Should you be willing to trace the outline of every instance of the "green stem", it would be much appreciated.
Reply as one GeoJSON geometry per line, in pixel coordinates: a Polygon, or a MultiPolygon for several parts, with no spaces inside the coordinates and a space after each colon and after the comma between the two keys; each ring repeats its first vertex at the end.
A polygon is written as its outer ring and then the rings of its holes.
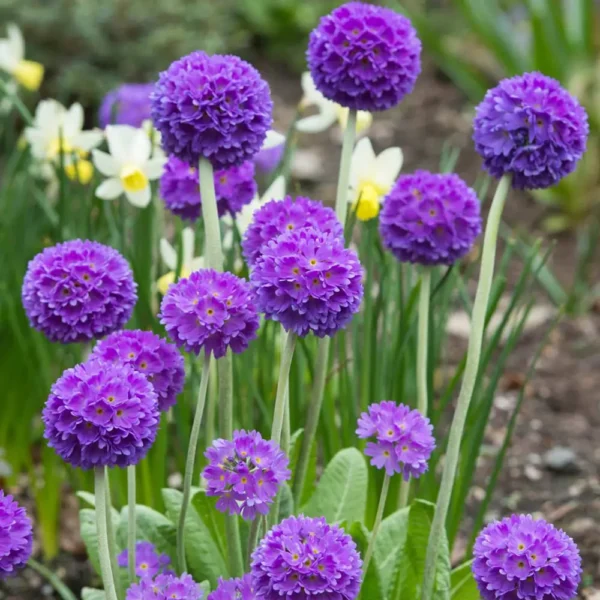
{"type": "Polygon", "coordinates": [[[342,226],[345,225],[348,206],[348,200],[349,178],[351,161],[356,135],[356,123],[357,113],[355,109],[350,109],[343,140],[340,163],[335,207],[337,216],[342,226]]]}
{"type": "Polygon", "coordinates": [[[320,414],[322,406],[327,372],[330,341],[331,338],[326,337],[319,340],[311,398],[308,408],[304,430],[302,437],[302,443],[297,465],[296,464],[295,475],[293,486],[293,494],[297,507],[301,501],[312,448],[315,438],[318,426],[320,414]]]}
{"type": "Polygon", "coordinates": [[[207,266],[218,271],[223,271],[223,257],[220,233],[220,226],[215,192],[213,167],[209,160],[205,158],[201,158],[199,162],[199,170],[200,192],[202,200],[202,212],[204,225],[207,266]]]}
{"type": "Polygon", "coordinates": [[[226,518],[225,524],[227,544],[229,555],[229,560],[230,572],[232,577],[241,577],[244,572],[244,566],[239,526],[237,515],[231,515],[226,518]]]}
{"type": "Polygon", "coordinates": [[[398,501],[398,508],[401,509],[406,507],[409,503],[410,493],[411,479],[405,480],[402,478],[400,486],[398,501]]]}
{"type": "Polygon", "coordinates": [[[60,579],[58,576],[41,564],[32,558],[30,558],[27,563],[29,567],[34,570],[48,581],[60,597],[64,600],[77,600],[76,597],[60,579]]]}
{"type": "Polygon", "coordinates": [[[220,436],[225,439],[231,439],[233,431],[233,382],[232,357],[231,350],[228,350],[226,355],[217,361],[218,383],[219,422],[220,436]]]}
{"type": "Polygon", "coordinates": [[[363,574],[367,574],[369,564],[373,554],[375,542],[383,516],[391,477],[386,473],[383,483],[380,496],[377,512],[372,532],[365,556],[363,567],[363,574]]]}
{"type": "Polygon", "coordinates": [[[190,501],[191,489],[199,435],[206,397],[209,376],[210,358],[210,353],[206,353],[204,357],[202,373],[197,399],[196,409],[189,441],[183,487],[183,496],[178,525],[176,547],[178,566],[181,572],[186,572],[186,567],[184,538],[185,536],[185,524],[188,507],[190,501]]]}
{"type": "Polygon", "coordinates": [[[422,415],[427,416],[428,412],[428,391],[427,387],[428,375],[428,334],[431,278],[430,269],[426,268],[422,270],[419,301],[417,360],[417,391],[418,403],[417,408],[422,415]]]}
{"type": "Polygon", "coordinates": [[[112,500],[110,484],[110,470],[105,466],[105,491],[106,501],[105,506],[109,552],[112,571],[114,575],[114,580],[118,598],[122,598],[124,596],[121,583],[121,579],[117,559],[117,553],[116,538],[113,525],[112,512],[112,500]]]}
{"type": "Polygon", "coordinates": [[[252,554],[257,544],[258,537],[261,523],[261,516],[257,514],[255,518],[252,522],[248,538],[247,557],[247,562],[249,568],[252,561],[252,554]]]}
{"type": "Polygon", "coordinates": [[[286,407],[286,392],[288,384],[290,369],[296,341],[296,335],[291,331],[287,333],[284,347],[281,358],[273,419],[271,439],[275,441],[277,444],[281,444],[282,430],[286,407]]]}
{"type": "Polygon", "coordinates": [[[105,470],[102,467],[95,470],[95,507],[99,557],[100,565],[106,600],[118,600],[114,577],[111,562],[110,548],[107,527],[107,503],[105,470]]]}
{"type": "Polygon", "coordinates": [[[481,350],[485,326],[485,320],[493,276],[498,233],[502,212],[511,182],[510,176],[506,175],[500,180],[493,199],[487,222],[483,245],[479,282],[473,307],[470,339],[468,347],[466,366],[450,432],[441,483],[427,549],[421,600],[431,600],[434,589],[436,564],[452,494],[453,484],[456,474],[460,453],[460,448],[465,424],[479,369],[481,350]]]}
{"type": "Polygon", "coordinates": [[[134,464],[127,467],[128,506],[128,571],[130,584],[136,583],[136,468],[134,464]]]}

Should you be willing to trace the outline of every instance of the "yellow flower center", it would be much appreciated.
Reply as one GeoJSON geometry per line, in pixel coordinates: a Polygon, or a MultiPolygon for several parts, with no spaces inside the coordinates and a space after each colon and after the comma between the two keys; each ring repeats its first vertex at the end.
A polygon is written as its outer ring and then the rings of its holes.
{"type": "Polygon", "coordinates": [[[79,159],[75,162],[71,162],[64,167],[66,175],[70,180],[78,182],[86,186],[92,179],[94,172],[93,164],[88,160],[79,159]]]}
{"type": "MultiPolygon", "coordinates": [[[[357,114],[356,129],[356,133],[360,134],[371,126],[373,119],[372,113],[365,111],[358,111],[357,114]]],[[[339,105],[336,105],[337,117],[340,128],[345,129],[348,117],[349,111],[348,107],[343,107],[339,105]]]]}
{"type": "Polygon", "coordinates": [[[360,182],[358,189],[357,200],[352,207],[356,212],[357,218],[362,221],[367,221],[377,217],[380,207],[380,199],[386,194],[388,190],[383,188],[372,181],[367,180],[360,182]]]}
{"type": "Polygon", "coordinates": [[[31,91],[35,91],[39,89],[44,75],[44,66],[38,62],[26,60],[21,60],[17,65],[13,72],[13,76],[20,85],[31,91]]]}
{"type": "Polygon", "coordinates": [[[125,191],[130,192],[139,192],[148,186],[148,179],[144,172],[139,167],[131,166],[126,166],[121,171],[120,178],[125,191]]]}
{"type": "Polygon", "coordinates": [[[59,136],[53,139],[49,144],[47,148],[47,155],[50,160],[57,158],[61,154],[69,155],[75,152],[80,153],[69,141],[59,136]]]}
{"type": "MultiPolygon", "coordinates": [[[[176,272],[172,271],[167,273],[158,279],[157,284],[157,288],[159,292],[163,295],[165,295],[169,287],[175,280],[175,273],[176,272]]],[[[188,277],[191,273],[188,268],[182,267],[180,274],[180,278],[184,278],[188,277]]]]}

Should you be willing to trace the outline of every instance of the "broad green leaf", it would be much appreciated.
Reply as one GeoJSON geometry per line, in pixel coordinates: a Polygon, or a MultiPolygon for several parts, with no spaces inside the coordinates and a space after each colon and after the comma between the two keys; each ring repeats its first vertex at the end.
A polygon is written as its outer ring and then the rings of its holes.
{"type": "MultiPolygon", "coordinates": [[[[213,588],[216,586],[218,577],[226,578],[229,576],[226,562],[217,543],[213,539],[210,531],[192,504],[187,511],[185,527],[185,547],[188,570],[196,581],[208,580],[213,588]]],[[[182,493],[176,490],[166,488],[162,492],[168,518],[176,525],[178,523],[182,499],[182,493]]]]}
{"type": "Polygon", "coordinates": [[[81,596],[82,600],[105,600],[106,596],[104,591],[92,588],[84,587],[81,592],[81,596]]]}
{"type": "MultiPolygon", "coordinates": [[[[383,600],[385,596],[382,589],[381,580],[381,570],[378,564],[378,557],[374,554],[371,559],[367,573],[365,575],[361,586],[360,597],[365,600],[383,600]]],[[[364,559],[369,544],[370,534],[365,525],[360,522],[354,522],[349,525],[342,524],[343,528],[351,535],[356,544],[361,555],[364,559]]]]}
{"type": "Polygon", "coordinates": [[[338,452],[327,466],[311,499],[301,512],[311,517],[324,516],[329,523],[339,522],[344,520],[351,523],[355,521],[363,521],[365,512],[368,482],[368,471],[363,455],[355,448],[347,448],[338,452]]]}
{"type": "Polygon", "coordinates": [[[451,575],[451,600],[480,600],[480,595],[473,577],[471,569],[472,561],[468,561],[452,570],[451,575]]]}
{"type": "MultiPolygon", "coordinates": [[[[84,508],[79,511],[80,529],[81,538],[84,542],[91,563],[97,573],[100,574],[100,568],[98,546],[98,540],[96,524],[96,514],[94,509],[84,508]]],[[[113,526],[114,531],[116,531],[119,523],[119,513],[112,508],[113,526]]]]}
{"type": "Polygon", "coordinates": [[[205,491],[201,490],[193,495],[191,503],[196,510],[198,514],[209,530],[213,540],[217,543],[223,556],[226,556],[227,550],[226,541],[225,518],[225,514],[219,511],[215,507],[215,498],[211,498],[206,495],[205,491]]]}

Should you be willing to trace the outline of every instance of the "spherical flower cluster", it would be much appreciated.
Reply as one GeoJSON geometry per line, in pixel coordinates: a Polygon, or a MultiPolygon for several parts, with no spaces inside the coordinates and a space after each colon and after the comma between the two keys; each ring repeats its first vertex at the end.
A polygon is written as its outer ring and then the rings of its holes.
{"type": "Polygon", "coordinates": [[[493,176],[511,175],[513,187],[521,189],[537,189],[550,187],[575,169],[577,163],[585,151],[589,130],[587,114],[578,101],[555,80],[540,73],[533,72],[502,80],[495,88],[489,90],[476,110],[473,138],[477,152],[483,157],[485,169],[493,176]]]}
{"type": "Polygon", "coordinates": [[[310,518],[302,516],[289,517],[271,529],[259,544],[252,557],[252,572],[255,595],[257,599],[278,600],[284,596],[287,600],[304,600],[310,597],[343,600],[353,600],[358,595],[362,576],[362,562],[352,538],[336,525],[329,525],[324,518],[310,518]]]}
{"type": "Polygon", "coordinates": [[[65,371],[54,384],[43,411],[43,419],[45,426],[45,437],[61,458],[73,466],[88,469],[105,466],[125,467],[136,464],[145,456],[155,439],[159,420],[157,397],[152,386],[143,375],[127,364],[107,363],[97,359],[93,359],[65,371]]]}
{"type": "Polygon", "coordinates": [[[226,580],[219,578],[217,588],[207,596],[207,600],[256,600],[252,588],[252,578],[250,574],[246,574],[240,578],[234,578],[226,580]]]}
{"type": "Polygon", "coordinates": [[[100,127],[104,128],[110,124],[116,124],[129,125],[137,128],[141,126],[144,121],[150,119],[150,95],[154,87],[153,83],[141,84],[123,84],[110,92],[104,97],[99,110],[99,121],[100,127]]]}
{"type": "Polygon", "coordinates": [[[218,510],[232,514],[241,514],[244,519],[251,520],[258,514],[267,514],[281,484],[290,478],[291,473],[288,467],[289,459],[275,442],[264,440],[258,431],[247,432],[242,430],[234,432],[232,441],[217,438],[204,454],[209,462],[202,475],[207,481],[207,495],[219,497],[216,506],[218,510]]]}
{"type": "Polygon", "coordinates": [[[199,585],[194,581],[190,575],[184,574],[179,577],[172,574],[160,574],[153,579],[148,577],[142,578],[140,582],[132,584],[127,591],[126,600],[201,600],[203,594],[199,585]]]}
{"type": "Polygon", "coordinates": [[[18,570],[25,566],[32,552],[33,533],[32,524],[24,509],[18,505],[11,495],[5,495],[4,491],[0,489],[0,580],[12,575],[18,570]]]}
{"type": "Polygon", "coordinates": [[[435,447],[435,440],[432,434],[433,428],[428,418],[416,410],[411,410],[408,406],[390,401],[384,401],[377,404],[370,405],[367,412],[362,413],[358,421],[357,436],[366,439],[374,436],[376,441],[367,443],[365,451],[366,455],[371,457],[371,464],[379,469],[384,468],[387,475],[391,476],[395,473],[402,473],[404,479],[408,480],[411,476],[417,478],[427,471],[429,458],[435,447]]]}
{"type": "Polygon", "coordinates": [[[153,121],[156,128],[161,134],[163,147],[166,151],[193,166],[197,165],[201,157],[208,159],[216,169],[240,164],[259,151],[272,122],[272,103],[269,88],[256,69],[246,62],[235,56],[208,55],[200,51],[196,51],[173,62],[166,71],[162,72],[151,96],[153,121]]]}
{"type": "Polygon", "coordinates": [[[242,252],[249,266],[253,266],[257,259],[261,254],[265,244],[282,234],[291,231],[296,231],[310,227],[314,228],[324,233],[332,233],[338,237],[343,237],[343,228],[334,211],[320,202],[304,197],[293,198],[287,195],[283,200],[273,200],[263,205],[255,212],[252,222],[246,231],[242,243],[242,252]]]}
{"type": "MultiPolygon", "coordinates": [[[[172,155],[165,166],[160,182],[160,193],[168,210],[184,219],[194,221],[201,216],[201,198],[199,190],[199,182],[198,169],[172,155]]],[[[240,165],[216,170],[214,174],[214,181],[218,212],[220,217],[227,213],[234,215],[253,199],[257,192],[257,187],[254,177],[255,173],[254,164],[249,160],[240,165]]]]}
{"type": "Polygon", "coordinates": [[[71,240],[45,249],[29,263],[22,287],[22,301],[31,326],[41,331],[53,342],[80,342],[102,337],[123,327],[130,317],[137,299],[136,287],[131,269],[125,259],[114,249],[93,241],[71,240]]]}
{"type": "MultiPolygon", "coordinates": [[[[159,555],[156,551],[155,547],[152,543],[145,541],[138,541],[136,544],[135,563],[136,561],[135,569],[136,575],[141,578],[148,577],[152,578],[159,574],[163,573],[170,564],[170,559],[168,555],[164,554],[159,555]]],[[[123,568],[127,568],[128,564],[128,550],[124,549],[117,557],[119,567],[123,568]]]]}
{"type": "Polygon", "coordinates": [[[460,178],[454,174],[435,174],[424,171],[417,171],[413,174],[400,176],[384,202],[380,217],[380,233],[384,244],[395,256],[399,261],[417,263],[424,265],[450,265],[463,256],[471,249],[482,228],[479,201],[474,191],[460,178]]]}
{"type": "Polygon", "coordinates": [[[360,2],[348,2],[321,19],[320,23],[310,36],[307,54],[307,62],[317,89],[327,98],[343,106],[353,109],[371,111],[386,110],[398,104],[406,94],[411,92],[421,69],[421,43],[410,21],[405,17],[390,9],[360,2]]]}
{"type": "Polygon", "coordinates": [[[268,318],[280,322],[284,328],[300,336],[313,332],[317,337],[331,336],[346,325],[359,309],[363,293],[362,268],[355,252],[344,247],[343,239],[331,233],[323,233],[313,228],[290,231],[274,239],[263,247],[263,252],[251,271],[251,281],[256,290],[259,310],[268,318]]]}
{"type": "Polygon", "coordinates": [[[529,515],[513,515],[500,521],[494,521],[483,529],[476,540],[473,552],[474,558],[472,570],[483,600],[571,600],[577,597],[577,590],[581,576],[581,560],[577,546],[569,536],[544,520],[535,520],[529,515]]]}
{"type": "Polygon", "coordinates": [[[183,390],[185,375],[184,360],[177,348],[150,331],[130,330],[123,330],[112,334],[97,344],[91,356],[112,363],[128,364],[147,377],[157,395],[159,410],[165,411],[175,404],[177,397],[183,390]]]}
{"type": "Polygon", "coordinates": [[[202,269],[170,286],[162,300],[160,318],[169,335],[177,345],[197,354],[202,350],[213,353],[216,359],[223,357],[229,348],[236,353],[242,353],[256,336],[259,320],[254,295],[250,286],[247,282],[230,273],[220,273],[211,269],[202,269]]]}

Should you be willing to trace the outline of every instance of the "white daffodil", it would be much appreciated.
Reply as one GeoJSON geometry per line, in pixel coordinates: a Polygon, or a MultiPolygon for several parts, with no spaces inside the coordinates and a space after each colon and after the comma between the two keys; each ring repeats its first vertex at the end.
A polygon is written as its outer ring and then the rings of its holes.
{"type": "Polygon", "coordinates": [[[37,90],[40,86],[44,73],[44,66],[37,62],[24,59],[25,52],[24,41],[20,29],[14,24],[7,25],[7,38],[0,39],[0,69],[8,73],[21,85],[27,89],[33,91],[37,90]]]}
{"type": "MultiPolygon", "coordinates": [[[[301,79],[301,83],[303,91],[303,96],[299,104],[300,111],[312,106],[317,108],[318,112],[317,114],[299,119],[296,123],[296,129],[301,132],[306,133],[316,133],[324,131],[330,127],[337,121],[343,129],[345,128],[348,117],[349,109],[338,104],[324,97],[316,87],[310,73],[304,72],[301,79]]],[[[357,134],[364,132],[372,123],[373,118],[372,114],[366,111],[357,111],[357,134]]]]}
{"type": "Polygon", "coordinates": [[[149,138],[144,130],[125,125],[108,125],[105,131],[108,144],[109,153],[93,150],[93,162],[97,169],[104,175],[108,177],[96,190],[96,195],[102,199],[109,200],[114,199],[124,194],[132,205],[142,208],[147,206],[151,199],[150,181],[157,179],[161,176],[165,160],[164,156],[151,158],[152,146],[149,138]]]}
{"type": "Polygon", "coordinates": [[[32,156],[40,162],[43,170],[49,173],[53,170],[47,167],[56,166],[62,161],[65,166],[65,171],[68,176],[83,183],[88,183],[93,174],[93,167],[87,158],[90,150],[99,144],[103,138],[103,134],[99,129],[83,131],[84,115],[82,106],[78,103],[74,103],[68,110],[61,104],[54,100],[50,99],[41,101],[36,108],[33,125],[25,128],[25,138],[30,146],[32,156]]]}
{"type": "MultiPolygon", "coordinates": [[[[194,257],[195,235],[192,228],[187,227],[182,230],[182,263],[180,273],[180,277],[188,277],[191,273],[200,269],[204,268],[204,257],[194,257]]],[[[157,288],[163,296],[169,287],[175,280],[175,273],[177,266],[178,254],[174,247],[163,237],[160,241],[160,250],[162,261],[171,271],[159,278],[157,282],[157,288]]]]}
{"type": "Polygon", "coordinates": [[[376,156],[369,138],[363,138],[357,143],[352,156],[350,170],[349,193],[348,200],[356,214],[357,218],[363,222],[374,218],[378,215],[381,203],[391,188],[400,171],[403,161],[403,153],[399,147],[388,148],[376,156]]]}

